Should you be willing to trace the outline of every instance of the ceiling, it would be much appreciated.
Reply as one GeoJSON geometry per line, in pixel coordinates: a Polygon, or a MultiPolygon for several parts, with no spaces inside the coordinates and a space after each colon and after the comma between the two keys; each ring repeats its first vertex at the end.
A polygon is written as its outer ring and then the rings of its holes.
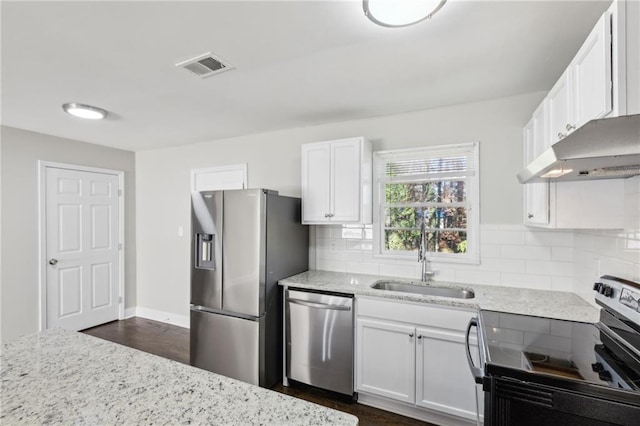
{"type": "Polygon", "coordinates": [[[567,65],[609,2],[580,1],[472,1],[450,0],[432,19],[410,27],[393,29],[376,26],[363,16],[361,1],[331,1],[69,2],[2,2],[1,100],[3,125],[134,151],[195,143],[255,133],[405,112],[549,89],[567,65]],[[173,64],[210,51],[236,68],[202,80],[173,64]],[[104,121],[82,120],[65,114],[60,106],[66,102],[80,102],[107,109],[111,115],[104,121]]]}

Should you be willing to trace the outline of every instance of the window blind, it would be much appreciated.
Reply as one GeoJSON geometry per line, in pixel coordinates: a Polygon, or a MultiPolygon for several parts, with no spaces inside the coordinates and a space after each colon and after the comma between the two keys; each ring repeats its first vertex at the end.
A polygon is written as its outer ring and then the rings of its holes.
{"type": "Polygon", "coordinates": [[[377,153],[376,162],[377,179],[387,182],[425,179],[429,180],[447,177],[458,177],[462,178],[474,176],[476,172],[474,149],[476,142],[472,143],[446,146],[430,147],[427,152],[425,149],[396,151],[382,151],[377,153]]]}

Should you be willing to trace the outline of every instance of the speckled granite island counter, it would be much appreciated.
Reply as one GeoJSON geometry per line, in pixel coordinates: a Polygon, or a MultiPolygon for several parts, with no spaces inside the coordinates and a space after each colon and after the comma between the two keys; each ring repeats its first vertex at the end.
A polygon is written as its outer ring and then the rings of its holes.
{"type": "MultiPolygon", "coordinates": [[[[462,299],[414,294],[392,291],[374,289],[370,287],[375,281],[383,279],[388,280],[394,279],[393,277],[312,270],[281,280],[279,285],[308,289],[378,297],[416,302],[429,303],[474,309],[479,308],[489,310],[583,322],[599,322],[599,310],[574,293],[481,285],[440,282],[434,282],[433,285],[455,287],[470,288],[474,290],[476,297],[469,299],[462,299]]],[[[396,278],[402,281],[412,281],[405,278],[396,278]]]]}
{"type": "Polygon", "coordinates": [[[1,393],[0,424],[83,424],[94,425],[117,424],[179,424],[246,425],[357,425],[358,419],[354,416],[228,378],[87,335],[57,329],[23,337],[3,345],[1,357],[1,393]]]}

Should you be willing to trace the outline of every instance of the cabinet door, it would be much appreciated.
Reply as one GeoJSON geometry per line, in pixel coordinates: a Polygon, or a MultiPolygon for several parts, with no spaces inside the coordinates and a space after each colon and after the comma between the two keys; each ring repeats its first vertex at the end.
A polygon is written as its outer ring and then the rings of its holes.
{"type": "MultiPolygon", "coordinates": [[[[464,333],[460,332],[436,329],[417,328],[416,358],[416,405],[471,420],[476,420],[476,385],[467,363],[464,333]]],[[[472,346],[472,353],[477,353],[477,346],[472,346]]]]}
{"type": "Polygon", "coordinates": [[[552,145],[566,136],[573,128],[569,123],[573,123],[572,110],[573,107],[572,102],[573,98],[571,81],[572,77],[571,68],[568,68],[547,95],[547,100],[549,123],[549,143],[552,145]]]}
{"type": "MultiPolygon", "coordinates": [[[[524,197],[524,224],[534,226],[545,226],[549,224],[549,183],[540,182],[538,183],[529,183],[523,185],[524,197]]],[[[545,131],[544,121],[544,115],[538,112],[527,125],[524,130],[524,164],[526,165],[539,155],[540,149],[539,145],[544,142],[544,137],[539,134],[545,131]],[[538,135],[538,139],[536,142],[536,135],[538,135]]]]}
{"type": "Polygon", "coordinates": [[[335,222],[357,222],[360,220],[361,186],[361,139],[339,142],[335,142],[331,144],[331,194],[332,192],[330,213],[332,213],[331,220],[335,222]]]}
{"type": "Polygon", "coordinates": [[[611,23],[609,14],[605,13],[600,19],[578,52],[572,64],[574,85],[574,125],[578,128],[590,120],[603,117],[611,111],[612,105],[611,23]]]}
{"type": "Polygon", "coordinates": [[[302,223],[314,223],[329,222],[330,202],[330,181],[331,146],[328,142],[318,144],[302,144],[302,223]]]}
{"type": "Polygon", "coordinates": [[[356,374],[357,390],[413,404],[415,400],[415,327],[389,322],[357,319],[356,374]]]}

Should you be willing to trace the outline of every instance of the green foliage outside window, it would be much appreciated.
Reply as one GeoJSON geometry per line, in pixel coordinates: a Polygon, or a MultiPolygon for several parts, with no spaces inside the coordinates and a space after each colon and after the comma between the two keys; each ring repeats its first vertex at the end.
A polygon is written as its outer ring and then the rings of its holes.
{"type": "Polygon", "coordinates": [[[425,220],[426,230],[426,247],[428,252],[453,253],[465,253],[467,249],[467,217],[465,181],[461,180],[442,180],[436,181],[401,183],[385,183],[384,236],[385,249],[389,251],[415,251],[419,249],[421,221],[425,220]]]}

